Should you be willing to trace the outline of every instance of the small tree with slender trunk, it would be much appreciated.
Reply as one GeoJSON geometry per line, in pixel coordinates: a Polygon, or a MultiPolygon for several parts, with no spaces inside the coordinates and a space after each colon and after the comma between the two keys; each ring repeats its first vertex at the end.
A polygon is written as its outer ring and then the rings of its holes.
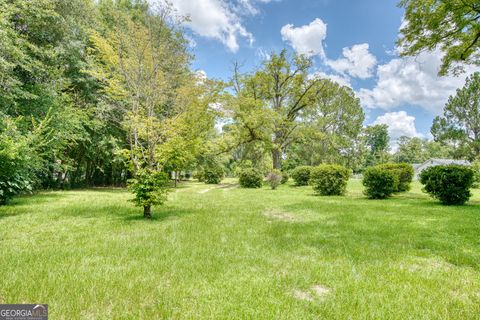
{"type": "Polygon", "coordinates": [[[169,190],[168,185],[169,181],[167,173],[162,172],[158,172],[147,170],[142,170],[136,173],[136,178],[129,181],[129,188],[132,193],[134,193],[135,197],[132,201],[135,205],[143,207],[144,211],[144,218],[148,219],[152,218],[152,214],[151,207],[154,205],[162,205],[167,199],[167,195],[169,190]]]}

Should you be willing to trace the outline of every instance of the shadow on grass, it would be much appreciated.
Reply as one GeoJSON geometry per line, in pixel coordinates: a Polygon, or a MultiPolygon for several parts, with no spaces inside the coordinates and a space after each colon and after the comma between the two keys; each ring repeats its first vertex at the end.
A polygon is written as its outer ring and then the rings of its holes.
{"type": "Polygon", "coordinates": [[[32,209],[32,205],[44,204],[52,201],[59,200],[66,197],[66,195],[45,191],[44,192],[28,194],[17,196],[9,201],[6,205],[0,206],[0,219],[3,219],[29,213],[32,212],[28,209],[32,209]]]}
{"type": "Polygon", "coordinates": [[[150,223],[161,222],[167,220],[170,218],[178,218],[195,213],[195,211],[168,207],[162,207],[153,209],[152,218],[148,219],[144,218],[143,214],[143,210],[140,208],[136,208],[136,210],[129,210],[136,212],[131,212],[127,215],[121,216],[121,219],[127,223],[144,222],[152,222],[150,223]]]}

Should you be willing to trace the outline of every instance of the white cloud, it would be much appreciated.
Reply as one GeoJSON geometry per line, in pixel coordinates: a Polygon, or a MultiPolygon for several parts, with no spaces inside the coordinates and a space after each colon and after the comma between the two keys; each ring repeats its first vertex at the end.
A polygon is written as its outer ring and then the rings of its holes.
{"type": "Polygon", "coordinates": [[[281,33],[283,41],[288,41],[291,45],[298,53],[310,56],[317,55],[325,59],[325,54],[323,46],[323,41],[325,40],[327,33],[327,26],[321,19],[317,18],[310,23],[310,24],[299,27],[295,27],[291,24],[284,25],[281,29],[281,33]]]}
{"type": "Polygon", "coordinates": [[[380,116],[372,123],[375,125],[380,124],[384,124],[388,125],[388,130],[390,137],[391,141],[397,141],[401,136],[416,137],[423,137],[417,130],[415,124],[415,117],[409,115],[404,111],[400,111],[398,112],[390,112],[380,116]]]}
{"type": "Polygon", "coordinates": [[[259,13],[259,10],[256,5],[258,3],[268,3],[276,0],[238,0],[238,5],[236,11],[241,12],[239,13],[246,14],[255,15],[259,13]]]}
{"type": "Polygon", "coordinates": [[[463,86],[467,76],[475,70],[469,66],[466,73],[458,77],[452,76],[441,77],[437,76],[441,63],[442,54],[439,52],[425,52],[416,57],[396,58],[385,64],[378,66],[377,73],[378,81],[373,89],[361,89],[358,93],[364,106],[373,108],[378,107],[382,108],[386,110],[390,110],[405,104],[409,104],[419,106],[435,114],[440,114],[450,95],[454,94],[456,89],[463,86]]]}
{"type": "Polygon", "coordinates": [[[369,51],[369,44],[365,43],[355,45],[350,48],[343,48],[343,57],[336,60],[329,60],[325,63],[329,66],[336,71],[342,74],[348,74],[353,77],[357,77],[362,79],[366,79],[372,76],[373,70],[377,63],[376,57],[372,55],[369,51]]]}
{"type": "MultiPolygon", "coordinates": [[[[239,48],[238,37],[246,38],[251,44],[253,41],[253,35],[247,31],[243,25],[240,17],[231,6],[224,0],[173,0],[172,4],[179,14],[189,17],[189,21],[185,22],[186,26],[193,30],[197,34],[204,37],[216,39],[220,41],[229,48],[232,52],[236,52],[239,48]]],[[[244,2],[250,4],[249,0],[244,2]]]]}
{"type": "Polygon", "coordinates": [[[271,54],[264,49],[260,47],[261,48],[257,48],[256,52],[256,56],[262,60],[262,61],[269,60],[270,60],[271,56],[271,54]]]}
{"type": "Polygon", "coordinates": [[[328,74],[324,72],[318,71],[311,75],[312,78],[325,78],[337,83],[342,86],[352,87],[350,81],[351,80],[347,77],[341,76],[343,75],[328,74]]]}

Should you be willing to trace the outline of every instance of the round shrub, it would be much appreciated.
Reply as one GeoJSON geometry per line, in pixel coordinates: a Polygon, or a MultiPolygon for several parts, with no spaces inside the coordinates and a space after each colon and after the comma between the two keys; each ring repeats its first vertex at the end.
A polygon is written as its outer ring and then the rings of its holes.
{"type": "Polygon", "coordinates": [[[405,163],[399,163],[397,164],[393,163],[384,164],[378,165],[379,168],[384,169],[391,172],[397,176],[397,184],[394,192],[404,192],[410,190],[410,185],[412,181],[414,174],[414,170],[412,165],[405,163]]]}
{"type": "Polygon", "coordinates": [[[241,187],[246,188],[261,188],[262,186],[263,181],[263,177],[261,173],[260,172],[256,170],[251,168],[247,168],[240,171],[239,176],[239,182],[241,187]]]}
{"type": "Polygon", "coordinates": [[[365,187],[364,193],[368,198],[373,199],[384,199],[390,197],[398,188],[398,176],[391,171],[377,166],[366,169],[363,174],[363,178],[362,183],[365,187]]]}
{"type": "Polygon", "coordinates": [[[470,189],[474,181],[474,173],[472,169],[466,166],[454,165],[446,165],[444,166],[436,166],[425,169],[420,174],[420,181],[424,186],[424,191],[428,193],[434,198],[441,200],[442,204],[451,205],[460,205],[468,201],[471,196],[470,189]]]}
{"type": "Polygon", "coordinates": [[[350,176],[350,171],[346,168],[342,166],[338,165],[321,165],[311,169],[310,177],[310,183],[315,191],[321,195],[343,195],[346,190],[348,180],[350,176]]]}
{"type": "Polygon", "coordinates": [[[282,175],[281,184],[286,184],[288,182],[289,178],[289,174],[285,171],[281,172],[282,175]]]}
{"type": "Polygon", "coordinates": [[[206,184],[219,184],[223,178],[224,176],[224,171],[222,167],[218,166],[210,166],[212,167],[205,168],[205,170],[203,174],[203,178],[206,184]]]}
{"type": "Polygon", "coordinates": [[[307,166],[299,166],[292,171],[291,176],[294,181],[296,186],[305,186],[309,184],[310,175],[311,169],[313,167],[307,166]]]}
{"type": "Polygon", "coordinates": [[[273,170],[267,175],[266,180],[269,184],[271,187],[271,189],[275,190],[281,183],[283,177],[281,172],[278,170],[273,170]]]}

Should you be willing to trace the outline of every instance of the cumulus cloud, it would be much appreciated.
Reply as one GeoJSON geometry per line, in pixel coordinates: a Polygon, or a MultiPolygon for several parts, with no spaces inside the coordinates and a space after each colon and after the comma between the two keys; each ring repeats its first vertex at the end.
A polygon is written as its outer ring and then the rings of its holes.
{"type": "Polygon", "coordinates": [[[423,137],[417,130],[415,124],[415,117],[409,115],[404,111],[400,111],[398,112],[390,112],[380,116],[372,123],[375,125],[380,124],[384,124],[388,125],[388,130],[390,137],[391,141],[396,142],[401,136],[416,137],[423,137]]]}
{"type": "MultiPolygon", "coordinates": [[[[242,24],[241,18],[237,12],[225,0],[172,0],[173,7],[177,10],[180,15],[187,16],[190,20],[185,22],[186,26],[202,37],[212,38],[220,41],[225,45],[233,52],[237,51],[239,47],[238,41],[238,37],[247,39],[251,44],[254,40],[253,36],[242,24]]],[[[252,1],[244,1],[245,5],[251,5],[252,1]]]]}
{"type": "Polygon", "coordinates": [[[396,58],[385,64],[378,66],[377,73],[378,80],[373,89],[361,89],[358,93],[364,106],[372,108],[380,107],[386,110],[390,110],[405,104],[409,104],[419,106],[435,114],[441,113],[444,105],[450,95],[454,94],[456,89],[463,86],[466,77],[474,71],[474,68],[468,67],[466,73],[458,77],[452,76],[439,77],[437,74],[440,68],[442,55],[441,52],[425,52],[416,57],[396,58]]]}
{"type": "Polygon", "coordinates": [[[342,74],[347,74],[353,77],[357,77],[362,79],[366,79],[372,76],[375,67],[377,63],[376,57],[369,52],[369,44],[365,43],[355,45],[350,48],[344,48],[342,53],[343,57],[336,60],[329,60],[325,63],[329,66],[336,71],[342,74]]]}
{"type": "Polygon", "coordinates": [[[330,74],[324,72],[318,71],[311,75],[312,78],[325,78],[337,83],[342,86],[352,87],[349,78],[340,75],[330,74]]]}
{"type": "Polygon", "coordinates": [[[317,18],[309,24],[300,27],[296,27],[291,24],[284,25],[281,29],[282,40],[290,42],[290,44],[298,53],[310,56],[318,55],[323,58],[325,58],[325,54],[323,46],[323,41],[325,40],[327,33],[327,26],[321,19],[317,18]]]}

